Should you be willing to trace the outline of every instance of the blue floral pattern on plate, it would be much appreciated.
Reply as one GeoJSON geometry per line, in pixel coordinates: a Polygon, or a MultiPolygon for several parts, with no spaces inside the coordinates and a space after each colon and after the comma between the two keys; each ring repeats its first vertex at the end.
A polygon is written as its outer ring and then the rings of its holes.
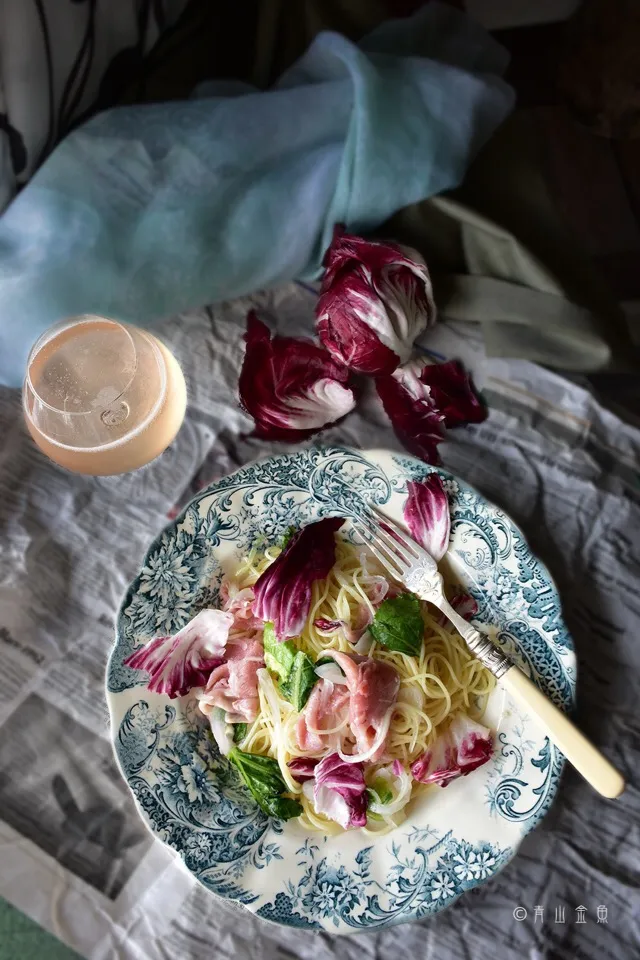
{"type": "MultiPolygon", "coordinates": [[[[400,520],[408,480],[422,478],[436,469],[416,460],[387,453],[315,447],[253,463],[201,492],[149,548],[140,573],[127,592],[119,614],[116,641],[107,670],[107,690],[115,755],[143,817],[156,835],[178,852],[193,875],[215,894],[238,901],[267,920],[294,926],[343,933],[377,928],[436,914],[467,890],[491,878],[514,855],[521,840],[544,816],[557,790],[563,759],[538,727],[497,688],[489,703],[485,720],[497,732],[492,762],[443,789],[434,788],[415,804],[406,821],[391,834],[376,838],[357,830],[335,837],[307,836],[295,821],[285,823],[265,817],[251,800],[226,760],[217,754],[192,696],[172,701],[146,690],[144,675],[123,665],[127,655],[152,636],[177,630],[200,609],[217,604],[220,580],[256,540],[273,544],[291,526],[349,512],[363,495],[400,520]]],[[[452,530],[450,549],[441,566],[446,577],[464,587],[479,602],[475,625],[508,650],[558,705],[571,710],[575,693],[575,660],[571,639],[563,623],[559,597],[549,573],[531,553],[522,534],[507,516],[461,481],[439,469],[450,499],[452,530]]]]}

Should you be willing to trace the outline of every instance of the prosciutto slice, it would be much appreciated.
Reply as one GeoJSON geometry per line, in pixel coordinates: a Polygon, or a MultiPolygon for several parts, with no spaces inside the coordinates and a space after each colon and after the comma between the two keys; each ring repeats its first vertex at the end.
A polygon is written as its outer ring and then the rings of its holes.
{"type": "Polygon", "coordinates": [[[257,671],[264,666],[264,654],[263,647],[258,635],[236,636],[228,641],[226,651],[226,661],[212,671],[199,703],[201,711],[208,717],[216,706],[225,710],[227,723],[252,722],[257,716],[259,705],[257,671]]]}
{"type": "Polygon", "coordinates": [[[357,762],[363,760],[375,761],[380,759],[385,752],[386,738],[399,690],[400,682],[399,675],[393,666],[367,657],[357,659],[341,652],[329,651],[329,653],[343,670],[349,693],[349,723],[352,734],[356,742],[356,752],[351,755],[340,754],[341,758],[347,762],[357,762]]]}
{"type": "Polygon", "coordinates": [[[263,623],[254,616],[252,608],[255,597],[253,587],[246,587],[241,589],[232,581],[224,579],[220,586],[220,598],[222,602],[222,609],[232,615],[234,619],[234,625],[237,629],[250,630],[262,629],[263,623]]]}
{"type": "Polygon", "coordinates": [[[345,684],[337,684],[325,679],[320,679],[315,685],[307,703],[297,722],[296,735],[299,748],[307,752],[316,753],[323,752],[340,741],[340,732],[338,728],[343,727],[347,720],[349,704],[349,692],[345,684]]]}

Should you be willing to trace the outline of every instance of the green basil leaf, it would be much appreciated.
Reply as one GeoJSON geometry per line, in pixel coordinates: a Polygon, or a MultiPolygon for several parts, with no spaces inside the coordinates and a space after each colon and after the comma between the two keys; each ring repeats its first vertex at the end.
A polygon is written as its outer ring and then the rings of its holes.
{"type": "Polygon", "coordinates": [[[269,757],[246,752],[234,747],[229,754],[229,758],[234,764],[238,770],[242,780],[256,800],[272,798],[286,790],[286,785],[282,777],[277,761],[269,757]]]}
{"type": "Polygon", "coordinates": [[[288,545],[293,536],[298,532],[298,528],[294,526],[289,526],[285,532],[281,540],[280,546],[283,551],[288,545]]]}
{"type": "Polygon", "coordinates": [[[287,679],[280,682],[280,689],[284,697],[289,700],[298,712],[303,709],[318,678],[315,672],[315,664],[304,651],[298,651],[295,657],[292,669],[287,679]]]}
{"type": "Polygon", "coordinates": [[[424,626],[420,610],[420,600],[412,594],[406,593],[383,601],[376,613],[373,621],[369,629],[375,640],[390,650],[403,653],[411,656],[418,656],[423,642],[424,626]]]}
{"type": "Polygon", "coordinates": [[[301,815],[303,808],[299,802],[290,798],[280,796],[267,799],[259,803],[262,810],[269,815],[283,820],[287,820],[301,815]]]}
{"type": "Polygon", "coordinates": [[[265,665],[272,673],[276,674],[280,681],[286,681],[291,673],[296,655],[296,648],[291,640],[277,642],[273,622],[266,622],[264,627],[263,638],[265,665]]]}
{"type": "Polygon", "coordinates": [[[264,627],[263,640],[265,663],[268,669],[278,677],[280,689],[284,697],[290,701],[299,712],[303,708],[317,679],[315,672],[315,663],[302,651],[298,651],[292,641],[288,640],[280,643],[276,639],[274,627],[271,622],[267,622],[264,627]]]}
{"type": "Polygon", "coordinates": [[[282,776],[277,761],[269,757],[242,751],[234,746],[228,757],[237,769],[243,782],[262,810],[268,815],[284,819],[288,819],[298,816],[302,813],[302,807],[298,802],[280,795],[288,788],[282,776]]]}
{"type": "Polygon", "coordinates": [[[235,744],[242,742],[247,735],[248,725],[247,723],[237,723],[233,725],[233,740],[235,744]]]}

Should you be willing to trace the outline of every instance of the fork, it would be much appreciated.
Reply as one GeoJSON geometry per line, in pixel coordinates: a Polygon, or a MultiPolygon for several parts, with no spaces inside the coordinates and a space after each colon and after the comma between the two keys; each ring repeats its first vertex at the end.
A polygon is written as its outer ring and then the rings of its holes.
{"type": "Polygon", "coordinates": [[[363,502],[363,511],[348,518],[356,531],[393,578],[401,582],[418,597],[435,605],[453,625],[465,641],[469,649],[505,688],[513,699],[533,713],[552,741],[584,778],[604,797],[613,798],[620,796],[626,785],[621,774],[552,701],[546,697],[543,693],[511,659],[455,611],[446,599],[443,579],[433,558],[388,517],[369,507],[363,502]]]}

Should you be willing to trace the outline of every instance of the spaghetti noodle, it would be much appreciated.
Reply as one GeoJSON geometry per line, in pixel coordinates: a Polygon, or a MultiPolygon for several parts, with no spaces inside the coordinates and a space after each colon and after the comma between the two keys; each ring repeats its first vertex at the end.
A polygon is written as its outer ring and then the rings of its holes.
{"type": "MultiPolygon", "coordinates": [[[[374,783],[377,775],[387,776],[389,761],[397,760],[405,769],[426,752],[455,716],[463,714],[477,721],[481,716],[494,683],[492,676],[468,650],[463,640],[423,603],[420,607],[424,625],[424,638],[418,657],[392,651],[365,635],[368,656],[394,667],[400,679],[399,693],[391,718],[385,746],[386,762],[367,765],[366,783],[374,783]]],[[[385,573],[366,548],[337,537],[335,565],[326,579],[314,582],[310,612],[303,629],[293,642],[296,648],[307,654],[315,662],[331,650],[354,655],[353,626],[373,619],[376,612],[375,600],[391,586],[385,573]],[[327,630],[325,623],[341,623],[327,630]]],[[[266,670],[259,671],[259,713],[248,727],[241,744],[242,750],[275,758],[290,795],[302,804],[301,824],[307,830],[335,834],[343,831],[339,825],[316,811],[309,795],[292,775],[288,762],[309,753],[300,748],[296,734],[296,725],[300,715],[284,696],[266,670]]],[[[279,548],[270,548],[261,553],[253,549],[236,572],[234,582],[238,589],[251,587],[279,554],[279,548]]],[[[390,803],[388,812],[368,816],[365,832],[383,833],[397,826],[406,817],[407,805],[390,803]]],[[[411,801],[426,789],[425,785],[413,780],[409,789],[411,801]]],[[[341,734],[348,723],[345,719],[339,726],[321,732],[341,734]]]]}

